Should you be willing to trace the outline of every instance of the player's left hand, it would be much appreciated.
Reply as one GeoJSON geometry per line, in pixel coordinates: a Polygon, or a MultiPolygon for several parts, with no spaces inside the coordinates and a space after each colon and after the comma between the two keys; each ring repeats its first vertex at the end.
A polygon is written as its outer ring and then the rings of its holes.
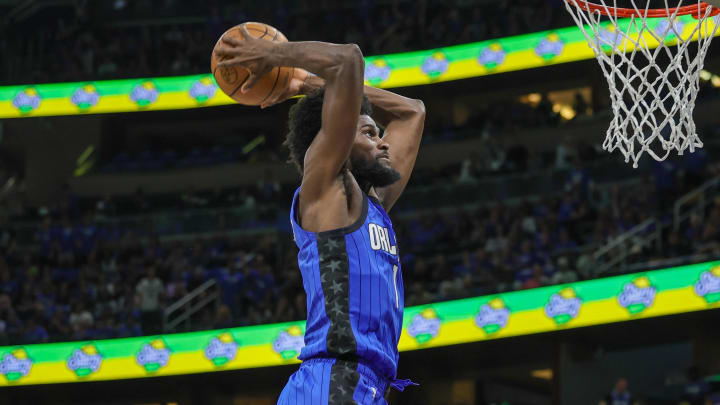
{"type": "Polygon", "coordinates": [[[289,86],[285,92],[275,97],[264,102],[261,106],[262,109],[285,101],[288,99],[300,94],[306,94],[306,81],[309,75],[309,73],[303,69],[295,67],[293,72],[293,76],[290,80],[289,86]]]}

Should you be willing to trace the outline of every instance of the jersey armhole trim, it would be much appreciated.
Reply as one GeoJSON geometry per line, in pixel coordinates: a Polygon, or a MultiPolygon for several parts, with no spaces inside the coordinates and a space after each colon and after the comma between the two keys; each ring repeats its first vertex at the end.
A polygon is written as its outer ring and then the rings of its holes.
{"type": "Polygon", "coordinates": [[[361,213],[358,219],[354,223],[350,225],[345,227],[332,230],[324,231],[316,233],[318,237],[322,237],[337,236],[351,233],[359,229],[363,224],[366,220],[368,211],[368,196],[362,191],[363,200],[361,213]]]}
{"type": "Polygon", "coordinates": [[[373,201],[373,202],[382,206],[382,204],[379,199],[373,196],[368,195],[368,198],[373,201]]]}

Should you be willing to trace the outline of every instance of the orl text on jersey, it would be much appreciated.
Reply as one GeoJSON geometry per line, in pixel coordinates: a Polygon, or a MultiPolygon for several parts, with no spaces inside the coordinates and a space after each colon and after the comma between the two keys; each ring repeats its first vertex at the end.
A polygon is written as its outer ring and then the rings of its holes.
{"type": "Polygon", "coordinates": [[[393,255],[397,255],[397,248],[395,245],[391,245],[388,229],[379,225],[372,223],[368,224],[368,231],[370,238],[370,242],[372,250],[382,250],[389,253],[393,255]]]}

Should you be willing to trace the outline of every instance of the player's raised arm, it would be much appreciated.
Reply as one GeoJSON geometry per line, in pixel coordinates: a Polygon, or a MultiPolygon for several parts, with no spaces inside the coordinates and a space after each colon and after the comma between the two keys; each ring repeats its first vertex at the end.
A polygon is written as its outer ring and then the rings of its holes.
{"type": "Polygon", "coordinates": [[[363,95],[364,58],[358,46],[351,44],[344,45],[319,42],[294,42],[280,43],[253,39],[241,25],[244,40],[223,39],[225,46],[217,48],[218,55],[229,57],[218,66],[240,64],[251,70],[251,75],[243,87],[243,91],[251,87],[257,79],[276,66],[289,66],[298,67],[313,73],[325,80],[325,93],[321,116],[321,128],[305,155],[303,171],[303,197],[310,200],[318,200],[329,187],[336,181],[343,166],[348,159],[355,136],[363,95]]]}
{"type": "Polygon", "coordinates": [[[390,211],[409,181],[417,156],[424,127],[425,115],[425,107],[421,100],[407,98],[382,89],[366,86],[365,93],[373,106],[373,117],[377,123],[385,128],[383,140],[390,145],[389,152],[392,166],[401,176],[400,180],[390,185],[375,190],[386,211],[390,211]]]}
{"type": "MultiPolygon", "coordinates": [[[[362,100],[363,91],[364,60],[360,49],[355,45],[342,45],[337,50],[336,58],[324,72],[314,70],[309,66],[301,64],[299,66],[325,79],[325,90],[321,116],[321,129],[306,152],[303,171],[303,197],[312,200],[319,199],[322,194],[337,181],[338,176],[349,156],[355,137],[362,100]]],[[[339,46],[321,43],[309,44],[309,49],[293,48],[290,43],[286,48],[295,55],[289,59],[311,59],[314,52],[312,48],[334,47],[339,46]]]]}
{"type": "MultiPolygon", "coordinates": [[[[375,192],[388,213],[401,194],[408,182],[416,160],[424,127],[425,113],[424,103],[420,100],[407,98],[388,91],[365,85],[364,92],[373,106],[373,117],[379,125],[385,128],[383,140],[390,145],[389,152],[392,167],[400,174],[400,179],[389,186],[381,187],[375,187],[375,192]]],[[[322,78],[315,76],[308,77],[301,75],[303,82],[300,92],[306,94],[324,86],[325,82],[322,78]]]]}

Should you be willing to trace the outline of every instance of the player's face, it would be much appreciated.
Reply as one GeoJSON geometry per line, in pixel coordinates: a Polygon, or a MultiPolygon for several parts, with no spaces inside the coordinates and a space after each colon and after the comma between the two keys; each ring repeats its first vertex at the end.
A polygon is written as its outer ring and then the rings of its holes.
{"type": "Polygon", "coordinates": [[[380,137],[380,130],[372,118],[366,115],[360,115],[358,122],[358,126],[354,144],[351,153],[351,158],[352,173],[360,183],[368,183],[377,187],[383,187],[391,184],[400,179],[399,173],[392,168],[392,157],[389,144],[380,137]]]}

